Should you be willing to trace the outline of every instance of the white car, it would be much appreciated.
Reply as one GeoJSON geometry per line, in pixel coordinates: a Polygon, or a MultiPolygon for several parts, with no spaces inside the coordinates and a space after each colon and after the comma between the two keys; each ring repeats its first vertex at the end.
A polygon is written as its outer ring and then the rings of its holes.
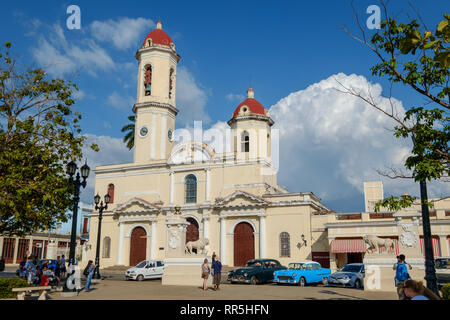
{"type": "Polygon", "coordinates": [[[163,273],[165,268],[163,262],[158,260],[144,260],[135,266],[125,271],[125,276],[128,281],[129,279],[141,281],[145,279],[153,279],[162,278],[163,273]]]}

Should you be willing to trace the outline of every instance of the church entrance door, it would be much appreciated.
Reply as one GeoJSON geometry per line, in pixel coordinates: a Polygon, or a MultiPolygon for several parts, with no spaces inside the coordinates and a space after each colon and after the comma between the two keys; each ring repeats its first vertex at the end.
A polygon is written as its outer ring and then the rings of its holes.
{"type": "Polygon", "coordinates": [[[137,227],[133,229],[131,234],[130,251],[130,266],[135,266],[140,262],[146,259],[147,236],[145,229],[141,227],[137,227]]]}
{"type": "Polygon", "coordinates": [[[234,266],[244,266],[247,261],[255,258],[254,235],[254,231],[251,225],[245,222],[237,224],[234,230],[234,266]]]}

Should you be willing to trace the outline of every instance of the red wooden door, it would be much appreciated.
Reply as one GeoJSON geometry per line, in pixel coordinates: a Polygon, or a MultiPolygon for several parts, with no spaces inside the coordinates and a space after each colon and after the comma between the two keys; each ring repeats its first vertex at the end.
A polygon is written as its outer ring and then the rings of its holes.
{"type": "Polygon", "coordinates": [[[27,252],[29,249],[29,244],[30,240],[28,239],[19,239],[18,245],[17,260],[16,262],[19,263],[21,262],[23,258],[27,256],[27,252]]]}
{"type": "Polygon", "coordinates": [[[32,249],[32,253],[33,257],[36,257],[40,259],[45,258],[47,257],[43,257],[43,251],[44,241],[42,240],[33,240],[32,249]]]}
{"type": "Polygon", "coordinates": [[[187,222],[190,223],[187,228],[186,231],[186,243],[190,241],[195,241],[199,239],[199,228],[198,224],[196,220],[192,218],[186,218],[187,222]]]}
{"type": "Polygon", "coordinates": [[[323,269],[324,268],[330,268],[330,263],[329,252],[312,252],[312,261],[319,262],[323,269]]]}
{"type": "Polygon", "coordinates": [[[137,265],[140,262],[146,259],[146,249],[147,235],[145,230],[141,227],[137,227],[135,228],[134,228],[131,235],[130,252],[130,265],[133,266],[137,265]]]}
{"type": "Polygon", "coordinates": [[[234,233],[234,266],[244,266],[247,261],[255,258],[254,237],[254,231],[251,225],[247,223],[243,222],[238,224],[235,228],[234,233]]]}

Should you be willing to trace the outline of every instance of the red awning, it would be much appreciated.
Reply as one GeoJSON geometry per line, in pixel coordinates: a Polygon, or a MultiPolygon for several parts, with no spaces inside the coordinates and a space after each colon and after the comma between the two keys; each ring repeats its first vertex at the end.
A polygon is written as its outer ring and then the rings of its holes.
{"type": "Polygon", "coordinates": [[[366,250],[366,245],[363,239],[338,239],[336,240],[332,240],[331,245],[331,252],[334,253],[344,253],[361,252],[365,252],[366,250]]]}

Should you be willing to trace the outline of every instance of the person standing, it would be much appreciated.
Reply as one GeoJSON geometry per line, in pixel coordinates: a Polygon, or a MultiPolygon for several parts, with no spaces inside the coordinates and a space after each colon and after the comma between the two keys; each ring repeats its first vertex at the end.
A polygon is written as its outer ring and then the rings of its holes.
{"type": "Polygon", "coordinates": [[[405,255],[402,254],[397,257],[398,261],[396,264],[394,264],[393,268],[396,272],[394,280],[395,281],[395,285],[397,289],[397,293],[400,301],[405,299],[403,288],[403,284],[406,280],[410,279],[410,276],[408,272],[408,265],[411,270],[411,266],[405,262],[405,255]]]}
{"type": "Polygon", "coordinates": [[[26,274],[26,278],[27,282],[31,285],[32,284],[35,282],[36,272],[36,268],[34,264],[33,263],[31,255],[29,258],[28,256],[28,260],[25,265],[26,274]]]}
{"type": "Polygon", "coordinates": [[[215,256],[212,263],[213,277],[214,290],[220,290],[219,288],[221,280],[221,273],[222,265],[218,256],[215,256]]]}
{"type": "Polygon", "coordinates": [[[207,280],[211,271],[210,267],[208,263],[208,258],[207,260],[205,257],[204,262],[201,267],[202,271],[203,284],[203,289],[204,291],[207,290],[207,280]]]}
{"type": "Polygon", "coordinates": [[[66,276],[66,260],[64,255],[61,256],[60,265],[60,271],[61,279],[65,278],[66,276]]]}
{"type": "Polygon", "coordinates": [[[91,291],[90,286],[95,268],[95,265],[92,260],[89,260],[88,264],[85,269],[83,273],[87,278],[87,280],[85,286],[85,291],[87,292],[91,291]]]}

